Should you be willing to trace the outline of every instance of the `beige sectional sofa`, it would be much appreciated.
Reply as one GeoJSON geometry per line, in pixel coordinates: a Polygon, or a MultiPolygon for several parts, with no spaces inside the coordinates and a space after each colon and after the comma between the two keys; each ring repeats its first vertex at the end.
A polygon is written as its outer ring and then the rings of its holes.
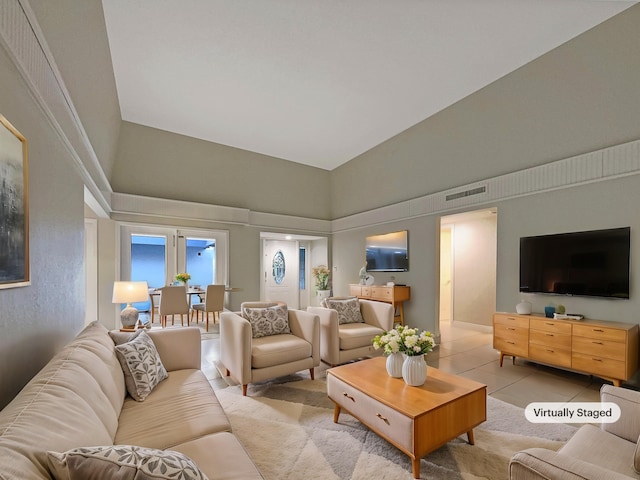
{"type": "Polygon", "coordinates": [[[621,413],[620,419],[614,423],[603,423],[600,428],[591,424],[584,424],[558,452],[540,448],[532,448],[518,452],[512,457],[509,467],[509,479],[515,480],[621,480],[640,479],[640,392],[604,384],[600,393],[601,401],[615,403],[620,407],[621,413]]]}
{"type": "MultiPolygon", "coordinates": [[[[230,423],[206,377],[201,370],[201,342],[199,329],[192,327],[147,331],[168,374],[166,379],[157,384],[145,400],[140,402],[127,395],[123,370],[115,352],[115,344],[105,327],[95,321],[87,327],[46,365],[0,413],[0,480],[53,479],[52,455],[46,452],[62,453],[80,447],[119,445],[131,445],[179,452],[195,463],[201,472],[210,479],[259,479],[263,478],[240,443],[232,433],[230,423]]],[[[109,478],[109,475],[98,475],[90,478],[109,478]]]]}

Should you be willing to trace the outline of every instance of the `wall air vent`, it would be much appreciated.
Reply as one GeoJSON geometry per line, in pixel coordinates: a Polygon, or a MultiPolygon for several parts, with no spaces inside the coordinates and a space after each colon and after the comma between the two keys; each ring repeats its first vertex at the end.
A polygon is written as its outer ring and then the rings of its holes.
{"type": "Polygon", "coordinates": [[[445,197],[447,202],[448,201],[454,200],[486,192],[486,186],[481,186],[483,187],[479,187],[461,192],[450,194],[445,197]]]}

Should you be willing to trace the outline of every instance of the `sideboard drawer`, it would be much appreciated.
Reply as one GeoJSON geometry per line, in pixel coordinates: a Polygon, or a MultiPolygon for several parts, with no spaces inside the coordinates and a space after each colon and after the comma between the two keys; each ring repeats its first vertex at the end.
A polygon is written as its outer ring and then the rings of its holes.
{"type": "Polygon", "coordinates": [[[371,287],[371,297],[378,300],[385,301],[393,301],[393,289],[389,287],[377,287],[373,286],[375,287],[371,287]]]}
{"type": "Polygon", "coordinates": [[[582,353],[574,352],[572,354],[572,363],[571,367],[574,369],[602,376],[606,378],[616,378],[623,379],[627,378],[625,367],[626,367],[625,362],[604,358],[582,353]]]}
{"type": "Polygon", "coordinates": [[[520,327],[516,327],[498,324],[496,324],[494,328],[494,348],[518,356],[528,356],[529,333],[528,329],[520,327]]]}
{"type": "Polygon", "coordinates": [[[624,362],[625,358],[626,358],[625,345],[618,342],[582,337],[577,337],[573,336],[572,348],[574,352],[582,353],[586,355],[589,355],[616,360],[624,362]]]}
{"type": "Polygon", "coordinates": [[[330,374],[327,377],[327,393],[330,399],[343,408],[374,431],[388,440],[409,451],[413,451],[413,420],[388,406],[379,402],[330,374]]]}
{"type": "Polygon", "coordinates": [[[561,349],[543,345],[533,344],[533,343],[529,345],[529,358],[542,362],[563,367],[571,368],[571,351],[567,349],[561,349]]]}
{"type": "Polygon", "coordinates": [[[626,331],[621,329],[617,329],[595,325],[573,325],[573,335],[579,337],[585,337],[618,342],[626,342],[626,331]]]}
{"type": "Polygon", "coordinates": [[[555,333],[564,334],[570,335],[572,331],[572,327],[570,323],[565,323],[551,319],[545,320],[537,318],[530,318],[530,328],[547,332],[555,333]]]}
{"type": "Polygon", "coordinates": [[[571,350],[571,335],[554,333],[531,329],[529,333],[530,337],[529,338],[530,343],[534,343],[540,345],[545,345],[555,349],[571,350]]]}
{"type": "Polygon", "coordinates": [[[494,314],[494,324],[498,325],[496,324],[511,326],[526,328],[529,329],[529,318],[515,315],[499,314],[494,314]]]}

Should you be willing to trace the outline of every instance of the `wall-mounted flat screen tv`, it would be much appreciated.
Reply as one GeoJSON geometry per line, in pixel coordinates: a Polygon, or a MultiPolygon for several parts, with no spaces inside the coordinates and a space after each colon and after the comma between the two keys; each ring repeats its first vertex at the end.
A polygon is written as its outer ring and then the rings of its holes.
{"type": "Polygon", "coordinates": [[[527,237],[520,238],[520,292],[605,297],[628,299],[630,291],[630,227],[527,237]]]}
{"type": "Polygon", "coordinates": [[[409,270],[408,245],[408,232],[407,230],[372,236],[366,237],[366,270],[370,272],[400,272],[409,270]]]}

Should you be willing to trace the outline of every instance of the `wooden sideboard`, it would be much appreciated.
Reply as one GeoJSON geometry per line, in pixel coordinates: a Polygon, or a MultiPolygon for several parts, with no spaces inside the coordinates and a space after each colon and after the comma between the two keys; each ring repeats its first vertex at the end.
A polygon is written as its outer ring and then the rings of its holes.
{"type": "Polygon", "coordinates": [[[500,351],[500,366],[502,366],[504,356],[521,357],[549,365],[567,368],[611,380],[613,384],[619,386],[621,382],[629,379],[638,370],[639,338],[639,325],[609,321],[591,320],[554,319],[539,315],[521,315],[509,313],[495,313],[493,317],[493,347],[500,351]]]}
{"type": "Polygon", "coordinates": [[[385,286],[350,284],[350,295],[363,299],[379,301],[392,304],[394,311],[395,321],[404,326],[404,316],[403,301],[410,301],[410,287],[397,285],[393,286],[385,286]]]}

